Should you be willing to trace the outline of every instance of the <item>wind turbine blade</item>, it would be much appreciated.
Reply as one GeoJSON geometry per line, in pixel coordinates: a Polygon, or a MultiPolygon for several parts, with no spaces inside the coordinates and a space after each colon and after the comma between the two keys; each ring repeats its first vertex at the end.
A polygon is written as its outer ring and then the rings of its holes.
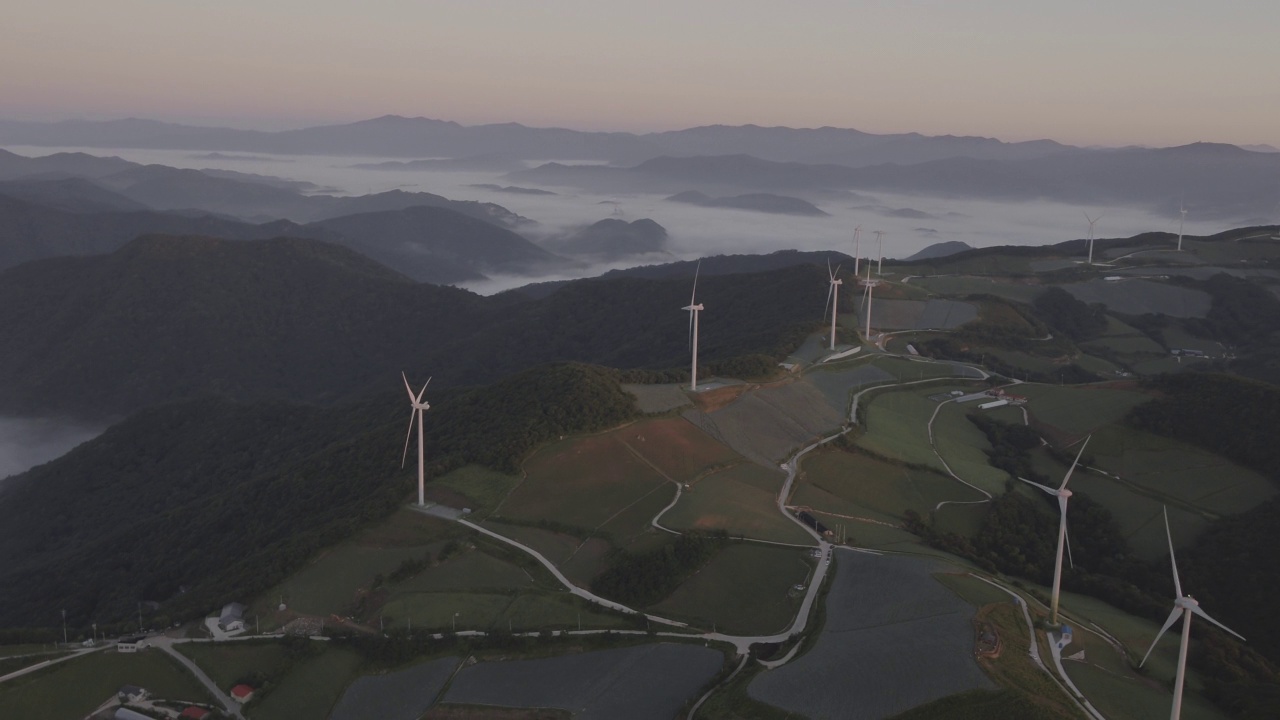
{"type": "MultiPolygon", "coordinates": [[[[1064,527],[1064,543],[1071,569],[1074,569],[1074,565],[1073,554],[1071,550],[1071,544],[1069,538],[1069,532],[1064,527]]],[[[1060,498],[1060,503],[1062,506],[1063,513],[1065,514],[1065,498],[1060,498]]]]}
{"type": "Polygon", "coordinates": [[[836,287],[833,283],[829,287],[829,291],[824,308],[823,314],[822,316],[824,320],[828,317],[826,314],[831,305],[831,301],[833,296],[835,292],[836,287]]]}
{"type": "MultiPolygon", "coordinates": [[[[691,297],[690,306],[696,305],[696,287],[700,271],[700,260],[699,258],[695,271],[695,275],[691,297]]],[[[692,324],[692,317],[691,322],[692,324]]]]}
{"type": "Polygon", "coordinates": [[[1051,495],[1057,495],[1057,492],[1051,488],[1042,485],[1033,481],[1018,477],[1018,479],[1026,483],[1051,495]]]}
{"type": "Polygon", "coordinates": [[[1167,516],[1167,506],[1163,506],[1164,520],[1166,527],[1166,532],[1169,544],[1171,564],[1175,586],[1176,596],[1179,598],[1183,597],[1183,593],[1180,584],[1174,553],[1174,549],[1171,537],[1171,533],[1167,516]]]}
{"type": "Polygon", "coordinates": [[[402,468],[403,468],[407,459],[407,452],[412,434],[416,411],[417,410],[411,410],[411,415],[405,442],[404,447],[404,451],[402,455],[402,468]]]}
{"type": "Polygon", "coordinates": [[[1158,633],[1150,647],[1140,663],[1139,667],[1143,666],[1156,645],[1165,632],[1169,630],[1182,614],[1183,610],[1181,606],[1175,606],[1166,622],[1158,633]]]}
{"type": "Polygon", "coordinates": [[[420,404],[427,388],[431,381],[432,377],[429,377],[428,381],[424,385],[421,390],[416,397],[416,402],[420,404]]]}
{"type": "Polygon", "coordinates": [[[1091,436],[1090,434],[1082,444],[1075,459],[1065,476],[1059,489],[1060,490],[1064,490],[1085,449],[1091,436]]]}
{"type": "Polygon", "coordinates": [[[827,261],[828,271],[829,277],[829,281],[834,281],[835,276],[832,270],[830,262],[830,258],[828,256],[827,261]]]}
{"type": "Polygon", "coordinates": [[[406,390],[409,395],[411,402],[416,400],[416,399],[410,385],[407,380],[407,377],[402,370],[402,377],[406,390]]]}
{"type": "Polygon", "coordinates": [[[1191,611],[1220,628],[1243,641],[1245,641],[1244,637],[1233,631],[1207,614],[1199,605],[1192,605],[1190,608],[1191,611]]]}

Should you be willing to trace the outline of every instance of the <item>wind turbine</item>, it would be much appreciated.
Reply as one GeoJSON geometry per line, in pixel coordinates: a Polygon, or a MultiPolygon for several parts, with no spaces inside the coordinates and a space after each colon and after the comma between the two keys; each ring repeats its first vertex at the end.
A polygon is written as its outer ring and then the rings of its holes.
{"type": "Polygon", "coordinates": [[[1187,655],[1192,614],[1198,615],[1243,641],[1244,638],[1211,617],[1201,609],[1198,602],[1189,595],[1184,595],[1181,589],[1167,516],[1167,505],[1164,509],[1164,518],[1169,545],[1173,577],[1176,592],[1175,605],[1168,619],[1157,635],[1139,666],[1143,666],[1163,634],[1182,616],[1183,623],[1174,690],[1173,703],[1170,718],[1176,720],[1180,717],[1182,694],[1185,677],[1185,665],[1187,655]]]}
{"type": "Polygon", "coordinates": [[[698,345],[698,313],[704,309],[704,305],[696,303],[696,287],[698,276],[700,272],[700,259],[696,268],[690,304],[682,309],[690,312],[690,333],[692,354],[691,377],[691,391],[696,392],[698,345]]]}
{"type": "Polygon", "coordinates": [[[422,400],[431,378],[424,385],[421,391],[415,395],[405,375],[402,371],[402,378],[411,403],[411,416],[402,459],[402,469],[407,458],[407,452],[416,417],[418,432],[418,506],[424,506],[424,454],[423,421],[422,413],[430,408],[429,403],[422,400]]]}
{"type": "Polygon", "coordinates": [[[1177,251],[1181,253],[1182,249],[1183,229],[1184,229],[1185,217],[1187,213],[1184,204],[1180,202],[1180,214],[1181,214],[1178,239],[1177,251]]]}
{"type": "Polygon", "coordinates": [[[880,281],[871,279],[871,266],[869,262],[866,269],[866,278],[863,283],[865,289],[864,296],[864,301],[866,309],[865,339],[870,342],[871,334],[871,311],[872,289],[878,285],[880,281]]]}
{"type": "Polygon", "coordinates": [[[1060,510],[1060,520],[1051,603],[1051,612],[1050,625],[1058,626],[1059,596],[1064,546],[1069,550],[1066,532],[1066,524],[1068,500],[1073,493],[1065,488],[1083,453],[1091,436],[1087,436],[1082,444],[1075,459],[1066,474],[1061,484],[1056,490],[1022,478],[1020,480],[1049,494],[1057,497],[1060,510]]]}
{"type": "Polygon", "coordinates": [[[1092,264],[1092,260],[1094,243],[1094,231],[1096,222],[1101,219],[1101,215],[1096,218],[1092,218],[1085,212],[1084,214],[1089,223],[1088,254],[1088,260],[1087,264],[1092,264]]]}
{"type": "Polygon", "coordinates": [[[853,238],[855,243],[855,267],[853,273],[854,278],[856,279],[859,273],[860,257],[860,225],[855,227],[853,238]]]}
{"type": "Polygon", "coordinates": [[[830,287],[827,300],[827,304],[831,309],[831,331],[829,349],[833,351],[835,346],[836,332],[837,309],[839,288],[842,284],[842,280],[837,277],[839,272],[840,267],[838,264],[833,272],[828,261],[828,266],[830,287]]]}
{"type": "Polygon", "coordinates": [[[882,237],[884,233],[883,231],[875,231],[878,243],[878,262],[876,274],[878,275],[882,275],[883,252],[883,246],[882,237]]]}

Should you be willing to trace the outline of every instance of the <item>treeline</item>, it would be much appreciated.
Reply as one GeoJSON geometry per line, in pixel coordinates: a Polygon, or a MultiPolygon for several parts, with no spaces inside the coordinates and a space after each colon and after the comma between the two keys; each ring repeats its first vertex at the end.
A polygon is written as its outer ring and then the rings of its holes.
{"type": "Polygon", "coordinates": [[[1051,286],[1035,298],[1032,305],[1037,316],[1050,327],[1064,334],[1076,343],[1094,338],[1102,334],[1107,328],[1106,307],[1101,304],[1089,305],[1078,299],[1059,286],[1051,286]]]}
{"type": "Polygon", "coordinates": [[[1037,448],[1041,445],[1041,438],[1033,429],[1025,425],[1002,422],[990,416],[975,412],[967,415],[968,420],[982,430],[987,437],[993,449],[985,451],[989,459],[989,464],[1004,471],[1014,478],[1023,478],[1045,485],[1058,485],[1033,469],[1028,451],[1037,448]]]}
{"type": "Polygon", "coordinates": [[[611,560],[608,567],[593,580],[591,586],[592,592],[634,607],[647,607],[660,601],[671,593],[690,575],[703,565],[729,542],[727,534],[721,531],[713,533],[686,533],[663,547],[640,554],[618,551],[611,560]]]}

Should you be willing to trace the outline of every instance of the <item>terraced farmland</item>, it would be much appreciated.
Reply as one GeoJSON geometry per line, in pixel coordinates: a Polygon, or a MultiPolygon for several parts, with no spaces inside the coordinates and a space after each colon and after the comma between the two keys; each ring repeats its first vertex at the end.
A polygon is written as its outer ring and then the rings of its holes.
{"type": "Polygon", "coordinates": [[[459,657],[445,657],[386,674],[360,677],[346,689],[328,720],[418,720],[433,703],[458,665],[459,657]]]}
{"type": "Polygon", "coordinates": [[[895,556],[875,556],[843,550],[837,554],[835,578],[826,600],[826,621],[817,643],[804,655],[790,663],[758,675],[747,689],[751,698],[809,717],[836,717],[875,720],[888,717],[939,698],[972,689],[995,688],[973,659],[972,607],[930,576],[939,569],[935,561],[895,556]]]}
{"type": "Polygon", "coordinates": [[[803,462],[801,479],[793,499],[794,504],[810,506],[819,511],[837,514],[856,514],[894,523],[900,522],[907,510],[913,510],[926,517],[938,503],[945,501],[960,502],[982,500],[985,496],[947,477],[924,470],[918,470],[887,462],[862,454],[833,450],[825,450],[807,455],[803,462]],[[842,503],[825,503],[826,498],[838,498],[842,503]],[[820,490],[822,494],[807,491],[807,487],[820,490]]]}
{"type": "Polygon", "coordinates": [[[528,708],[550,707],[571,710],[579,720],[645,720],[674,717],[679,710],[722,666],[725,657],[719,652],[701,646],[660,643],[534,660],[487,662],[465,668],[456,675],[443,700],[449,703],[528,708]]]}
{"type": "Polygon", "coordinates": [[[751,543],[734,543],[725,548],[663,601],[649,609],[658,614],[697,623],[723,632],[742,634],[773,634],[783,630],[792,622],[802,600],[792,592],[793,586],[807,581],[812,569],[807,550],[751,543]]]}
{"type": "Polygon", "coordinates": [[[745,462],[712,474],[696,482],[689,491],[684,492],[676,506],[662,516],[661,523],[666,527],[677,530],[726,530],[730,535],[792,544],[813,544],[812,537],[777,510],[776,498],[785,476],[781,472],[745,462]]]}
{"type": "Polygon", "coordinates": [[[1141,315],[1151,313],[1159,313],[1174,317],[1205,317],[1211,304],[1210,296],[1205,292],[1169,284],[1137,279],[1118,281],[1108,281],[1098,279],[1080,283],[1070,284],[1061,286],[1078,299],[1087,303],[1104,303],[1111,311],[1131,315],[1141,315]]]}

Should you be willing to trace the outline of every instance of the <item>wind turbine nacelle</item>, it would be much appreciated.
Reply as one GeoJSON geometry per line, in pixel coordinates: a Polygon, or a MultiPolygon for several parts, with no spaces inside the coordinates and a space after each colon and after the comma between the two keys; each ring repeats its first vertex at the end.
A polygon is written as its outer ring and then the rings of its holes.
{"type": "Polygon", "coordinates": [[[681,308],[682,310],[691,311],[700,311],[704,310],[704,307],[701,303],[696,305],[692,305],[681,308]]]}

